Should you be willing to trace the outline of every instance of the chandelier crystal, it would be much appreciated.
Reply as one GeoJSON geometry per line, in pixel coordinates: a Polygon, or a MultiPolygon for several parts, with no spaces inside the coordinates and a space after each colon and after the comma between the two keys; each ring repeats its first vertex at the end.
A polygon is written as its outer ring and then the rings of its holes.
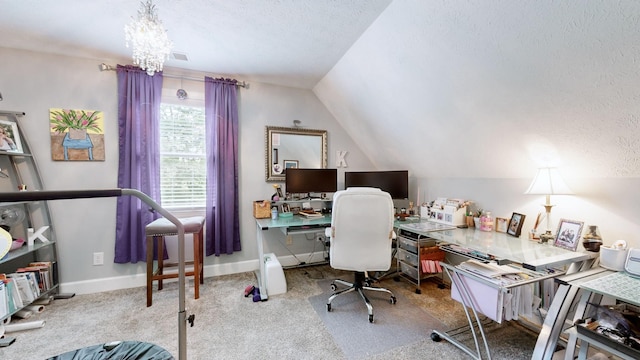
{"type": "Polygon", "coordinates": [[[167,35],[167,33],[157,15],[157,9],[151,0],[142,3],[137,15],[137,19],[132,19],[133,21],[125,26],[125,38],[127,48],[131,43],[133,50],[133,64],[146,71],[148,75],[152,76],[156,71],[162,71],[164,61],[168,58],[171,50],[172,44],[167,35]]]}

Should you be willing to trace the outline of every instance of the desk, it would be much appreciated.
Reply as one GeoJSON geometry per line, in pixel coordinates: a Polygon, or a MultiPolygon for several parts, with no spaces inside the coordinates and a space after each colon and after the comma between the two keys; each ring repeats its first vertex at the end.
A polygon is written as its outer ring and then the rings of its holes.
{"type": "MultiPolygon", "coordinates": [[[[567,266],[566,273],[573,273],[590,266],[597,253],[574,252],[544,244],[537,243],[524,238],[516,238],[503,233],[485,232],[473,229],[461,229],[427,232],[421,231],[419,225],[409,224],[399,224],[400,231],[410,231],[436,240],[440,248],[444,251],[471,259],[485,260],[494,260],[499,264],[515,263],[521,265],[526,270],[544,272],[554,267],[567,266]]],[[[475,344],[475,352],[445,332],[434,331],[431,339],[438,340],[443,337],[475,359],[481,359],[482,355],[478,343],[478,334],[482,339],[487,357],[491,358],[489,347],[478,316],[479,312],[473,296],[473,290],[469,288],[467,280],[477,281],[499,292],[508,292],[510,288],[518,286],[531,281],[505,286],[487,282],[477,275],[448,264],[440,263],[458,290],[475,344]],[[477,327],[479,334],[475,331],[477,327]]],[[[532,281],[540,281],[544,279],[562,275],[562,271],[554,274],[549,272],[532,281]]],[[[539,338],[540,347],[546,347],[547,343],[539,338]]],[[[547,338],[550,342],[556,340],[547,338]]]]}
{"type": "Polygon", "coordinates": [[[257,241],[259,265],[259,269],[256,274],[262,302],[268,300],[267,285],[264,256],[264,239],[263,232],[272,229],[278,229],[285,233],[299,233],[313,231],[315,230],[324,232],[324,228],[331,225],[331,215],[327,215],[317,218],[308,218],[299,215],[295,215],[291,217],[279,217],[273,221],[271,218],[263,219],[256,219],[257,231],[257,241]]]}
{"type": "MultiPolygon", "coordinates": [[[[286,234],[290,234],[319,231],[324,232],[324,228],[331,226],[331,215],[327,214],[317,218],[307,218],[303,216],[297,215],[290,217],[279,217],[274,220],[270,218],[260,219],[256,219],[257,231],[257,241],[259,265],[259,269],[256,274],[262,302],[268,299],[267,284],[264,256],[264,232],[274,228],[282,231],[286,234]]],[[[395,221],[394,228],[397,228],[402,222],[395,221]]]]}
{"type": "MultiPolygon", "coordinates": [[[[598,272],[579,281],[571,280],[571,284],[581,289],[583,293],[578,304],[574,317],[574,323],[578,320],[584,318],[589,303],[600,303],[602,296],[609,296],[626,303],[640,307],[640,279],[632,277],[624,272],[616,272],[599,268],[598,272]]],[[[565,355],[565,359],[573,359],[577,341],[580,340],[581,344],[578,359],[586,360],[589,345],[593,345],[598,348],[602,349],[615,355],[623,359],[637,359],[639,352],[614,341],[605,341],[609,339],[600,339],[595,336],[588,336],[589,332],[583,332],[577,331],[577,325],[568,330],[569,338],[565,355]]]]}

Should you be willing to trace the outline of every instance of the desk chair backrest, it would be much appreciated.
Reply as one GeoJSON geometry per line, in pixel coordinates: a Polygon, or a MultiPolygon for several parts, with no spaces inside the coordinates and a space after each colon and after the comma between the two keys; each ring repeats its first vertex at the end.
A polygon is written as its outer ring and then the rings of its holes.
{"type": "Polygon", "coordinates": [[[330,244],[330,263],[333,268],[354,271],[385,271],[390,268],[391,262],[393,223],[393,202],[389,194],[376,188],[357,187],[339,191],[335,193],[333,199],[330,244]]]}

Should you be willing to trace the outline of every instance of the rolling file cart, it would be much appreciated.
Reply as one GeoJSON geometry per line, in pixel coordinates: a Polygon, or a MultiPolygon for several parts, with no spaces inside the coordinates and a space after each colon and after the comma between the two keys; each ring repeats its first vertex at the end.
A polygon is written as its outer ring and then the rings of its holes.
{"type": "Polygon", "coordinates": [[[399,273],[399,277],[408,281],[416,286],[415,293],[421,294],[421,282],[430,278],[438,278],[440,283],[439,286],[444,288],[443,275],[439,263],[445,259],[445,253],[436,245],[436,241],[454,230],[456,228],[448,225],[426,221],[417,223],[403,224],[398,227],[397,248],[397,269],[399,273]]]}

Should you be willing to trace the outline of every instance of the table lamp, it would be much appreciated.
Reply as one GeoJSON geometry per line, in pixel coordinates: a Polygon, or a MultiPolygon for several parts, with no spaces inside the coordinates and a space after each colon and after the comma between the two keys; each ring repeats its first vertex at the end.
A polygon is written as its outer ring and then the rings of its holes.
{"type": "Polygon", "coordinates": [[[546,202],[544,205],[546,212],[546,232],[540,235],[541,242],[546,242],[554,237],[551,231],[550,214],[553,206],[550,201],[550,195],[564,195],[573,194],[560,175],[557,168],[546,167],[548,168],[539,168],[535,177],[526,191],[525,194],[539,195],[546,195],[546,202]]]}

